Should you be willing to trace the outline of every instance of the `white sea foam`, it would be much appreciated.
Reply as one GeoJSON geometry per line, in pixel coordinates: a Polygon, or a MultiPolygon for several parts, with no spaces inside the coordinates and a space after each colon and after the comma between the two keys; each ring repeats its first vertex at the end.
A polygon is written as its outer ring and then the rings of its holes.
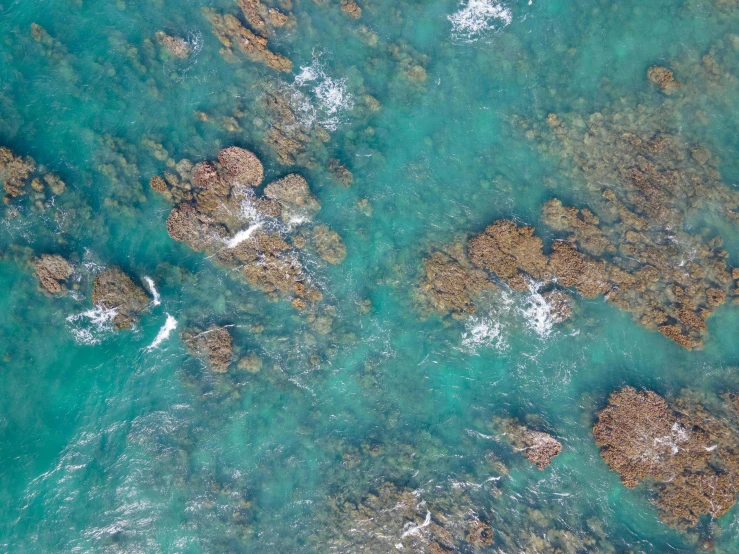
{"type": "Polygon", "coordinates": [[[263,226],[262,222],[258,222],[245,229],[240,231],[235,234],[227,243],[227,248],[231,249],[236,247],[241,243],[248,239],[258,230],[263,226]]]}
{"type": "Polygon", "coordinates": [[[479,347],[484,346],[490,346],[500,351],[505,350],[508,345],[506,338],[503,332],[503,326],[501,322],[489,317],[478,317],[474,316],[470,317],[465,327],[465,331],[462,335],[462,346],[470,350],[475,350],[479,347]]]}
{"type": "Polygon", "coordinates": [[[462,9],[447,17],[452,25],[452,35],[457,41],[472,42],[478,39],[486,32],[494,29],[499,26],[508,26],[512,20],[511,10],[505,6],[498,0],[469,0],[461,3],[462,9]]]}
{"type": "Polygon", "coordinates": [[[176,329],[178,324],[177,320],[168,313],[166,313],[166,320],[164,324],[159,331],[153,342],[147,348],[147,350],[152,350],[157,347],[163,342],[168,339],[172,331],[176,329]]]}
{"type": "Polygon", "coordinates": [[[427,512],[424,523],[420,525],[416,525],[412,523],[409,523],[409,527],[401,536],[402,539],[410,535],[420,535],[420,530],[429,526],[431,522],[431,512],[427,510],[427,512]]]}
{"type": "Polygon", "coordinates": [[[553,306],[547,302],[546,298],[540,293],[541,287],[544,285],[533,280],[528,283],[529,291],[525,298],[524,304],[517,309],[518,313],[523,317],[525,326],[533,331],[542,338],[548,337],[552,332],[556,323],[556,319],[553,306]]]}
{"type": "Polygon", "coordinates": [[[154,281],[148,276],[144,276],[143,279],[146,283],[153,297],[152,304],[153,306],[157,306],[161,304],[161,299],[159,294],[155,287],[154,281]]]}
{"type": "MultiPolygon", "coordinates": [[[[321,53],[314,54],[311,65],[301,67],[301,72],[295,77],[294,84],[301,89],[308,89],[316,99],[317,105],[313,111],[315,119],[330,132],[336,130],[340,125],[343,115],[354,107],[354,99],[347,89],[347,78],[335,79],[327,75],[321,62],[321,53]]],[[[305,104],[302,109],[305,113],[305,104]]]]}
{"type": "Polygon", "coordinates": [[[114,329],[112,322],[117,314],[117,309],[106,309],[101,306],[96,306],[95,308],[76,314],[71,315],[66,318],[76,342],[80,344],[92,345],[100,343],[106,334],[112,332],[114,329]]]}

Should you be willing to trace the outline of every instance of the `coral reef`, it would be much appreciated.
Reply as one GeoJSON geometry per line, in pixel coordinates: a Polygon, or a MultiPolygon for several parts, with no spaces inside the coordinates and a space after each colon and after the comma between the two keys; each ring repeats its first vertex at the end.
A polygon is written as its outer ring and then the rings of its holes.
{"type": "Polygon", "coordinates": [[[67,290],[66,281],[70,278],[74,271],[73,267],[66,259],[59,255],[55,255],[43,254],[38,258],[31,260],[31,265],[35,271],[35,275],[39,282],[40,287],[50,293],[55,294],[63,293],[67,290]]]}
{"type": "MultiPolygon", "coordinates": [[[[254,154],[237,146],[221,150],[217,161],[194,164],[185,159],[174,165],[176,171],[152,178],[151,187],[176,205],[167,219],[167,230],[173,239],[187,244],[196,251],[205,252],[219,263],[237,270],[253,286],[275,297],[289,298],[295,307],[302,309],[322,298],[320,291],[311,285],[297,254],[302,238],[295,231],[295,226],[309,224],[320,209],[320,203],[312,194],[305,179],[298,175],[291,174],[265,186],[261,194],[256,190],[263,178],[263,166],[254,154]]],[[[338,262],[344,242],[327,229],[325,252],[327,261],[338,262]]]]}
{"type": "Polygon", "coordinates": [[[94,305],[108,311],[114,311],[115,315],[112,320],[116,330],[129,329],[137,323],[140,316],[148,307],[150,299],[146,292],[140,287],[134,283],[132,279],[118,267],[114,266],[106,269],[96,275],[93,283],[92,300],[94,305]]]}
{"type": "Polygon", "coordinates": [[[494,425],[515,450],[519,451],[533,464],[540,470],[544,470],[561,451],[562,447],[557,440],[547,433],[531,429],[514,418],[495,418],[494,425]]]}
{"type": "Polygon", "coordinates": [[[682,530],[696,525],[703,514],[718,518],[734,505],[739,473],[739,416],[729,396],[720,401],[712,400],[711,412],[703,404],[704,399],[690,391],[684,391],[671,406],[662,397],[651,391],[640,391],[628,386],[611,394],[608,401],[608,406],[598,413],[598,421],[592,430],[596,444],[601,447],[601,456],[611,469],[618,472],[624,485],[630,489],[645,481],[656,493],[655,502],[663,522],[682,530]]]}
{"type": "Polygon", "coordinates": [[[191,328],[183,332],[181,335],[183,341],[192,355],[199,357],[205,362],[210,370],[217,373],[226,373],[233,360],[232,339],[231,335],[226,327],[212,326],[205,330],[197,328],[191,328]]]}

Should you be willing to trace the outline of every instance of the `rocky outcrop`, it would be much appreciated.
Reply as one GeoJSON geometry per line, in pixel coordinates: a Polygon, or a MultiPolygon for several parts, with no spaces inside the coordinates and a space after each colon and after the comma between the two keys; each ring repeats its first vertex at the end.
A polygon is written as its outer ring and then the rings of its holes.
{"type": "Polygon", "coordinates": [[[518,451],[540,470],[544,470],[561,451],[562,444],[549,434],[544,432],[531,429],[514,418],[496,418],[493,423],[497,430],[502,434],[503,438],[511,444],[514,450],[518,451]]]}
{"type": "Polygon", "coordinates": [[[192,45],[182,38],[169,35],[163,31],[158,31],[155,35],[157,42],[172,56],[182,59],[188,59],[192,52],[192,45]]]}
{"type": "Polygon", "coordinates": [[[592,429],[596,444],[601,448],[601,456],[611,469],[618,472],[624,485],[631,489],[644,482],[655,491],[655,503],[664,522],[682,530],[696,525],[703,514],[719,518],[734,505],[739,475],[739,418],[730,397],[718,398],[704,398],[687,390],[671,405],[662,397],[651,391],[640,391],[628,386],[611,394],[606,407],[598,413],[598,421],[592,429]]]}
{"type": "Polygon", "coordinates": [[[74,271],[73,267],[66,259],[59,255],[54,255],[44,254],[38,258],[31,260],[31,265],[35,271],[35,275],[39,282],[39,286],[44,290],[52,294],[59,294],[67,291],[67,281],[72,275],[74,271]]]}
{"type": "Polygon", "coordinates": [[[431,310],[440,313],[451,313],[453,317],[462,317],[475,312],[474,299],[484,291],[494,288],[494,284],[488,277],[487,273],[474,267],[468,260],[463,244],[456,243],[445,250],[435,251],[423,260],[424,272],[424,278],[420,288],[423,296],[427,301],[431,310]]]}
{"type": "Polygon", "coordinates": [[[23,158],[19,156],[15,156],[11,150],[5,147],[0,147],[0,178],[3,182],[6,195],[6,204],[9,198],[17,197],[26,194],[30,176],[35,170],[36,166],[34,160],[29,157],[23,158]]]}
{"type": "MultiPolygon", "coordinates": [[[[229,147],[221,151],[217,160],[194,164],[184,159],[176,165],[176,172],[151,179],[151,187],[175,204],[167,220],[167,230],[173,239],[187,244],[196,251],[203,252],[219,263],[237,270],[252,286],[278,298],[286,298],[301,310],[322,299],[322,293],[311,285],[298,254],[304,238],[296,233],[297,226],[309,225],[320,209],[320,204],[303,177],[292,174],[271,183],[259,190],[264,174],[262,164],[253,153],[238,147],[229,147]]],[[[324,250],[327,260],[331,263],[340,261],[342,241],[326,229],[327,239],[324,250]]]]}
{"type": "Polygon", "coordinates": [[[133,282],[131,278],[118,267],[110,267],[95,275],[92,294],[92,300],[94,305],[108,311],[114,311],[115,315],[112,320],[116,330],[129,329],[137,323],[141,314],[145,311],[149,304],[150,298],[144,290],[133,282]]]}
{"type": "Polygon", "coordinates": [[[183,340],[191,354],[202,359],[210,370],[217,373],[226,373],[233,360],[233,354],[232,339],[231,335],[226,327],[212,326],[205,330],[197,328],[192,328],[185,331],[181,335],[183,340]]]}

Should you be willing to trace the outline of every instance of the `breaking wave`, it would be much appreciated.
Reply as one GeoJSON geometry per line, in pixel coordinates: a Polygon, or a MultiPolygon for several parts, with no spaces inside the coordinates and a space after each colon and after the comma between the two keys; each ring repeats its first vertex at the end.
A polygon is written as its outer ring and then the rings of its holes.
{"type": "MultiPolygon", "coordinates": [[[[300,89],[308,89],[318,102],[316,108],[311,105],[314,119],[329,131],[334,131],[339,127],[343,115],[354,107],[354,97],[347,91],[347,78],[335,79],[327,75],[321,62],[321,54],[314,54],[311,65],[301,67],[301,71],[295,78],[294,83],[300,89]]],[[[303,103],[303,111],[305,111],[305,104],[303,103]]]]}
{"type": "Polygon", "coordinates": [[[176,329],[178,324],[177,320],[168,313],[166,313],[166,320],[164,324],[158,333],[154,340],[147,348],[147,350],[152,350],[158,347],[162,343],[170,337],[172,331],[176,329]]]}
{"type": "Polygon", "coordinates": [[[452,35],[454,39],[466,42],[473,42],[481,37],[484,33],[500,26],[504,27],[510,24],[512,20],[512,14],[510,9],[501,4],[500,0],[467,0],[467,4],[461,3],[462,9],[447,17],[452,25],[452,35]]]}
{"type": "Polygon", "coordinates": [[[71,332],[75,340],[79,344],[92,345],[100,343],[106,335],[114,331],[113,320],[117,314],[117,309],[106,309],[101,306],[96,306],[95,308],[76,314],[71,315],[66,318],[71,332]]]}

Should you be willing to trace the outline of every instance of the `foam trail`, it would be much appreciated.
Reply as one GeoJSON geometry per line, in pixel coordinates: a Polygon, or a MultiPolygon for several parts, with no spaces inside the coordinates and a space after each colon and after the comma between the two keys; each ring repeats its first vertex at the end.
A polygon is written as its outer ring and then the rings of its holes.
{"type": "Polygon", "coordinates": [[[167,312],[166,317],[167,317],[165,323],[159,331],[153,342],[147,348],[148,351],[152,350],[157,347],[163,342],[168,339],[172,331],[176,329],[178,324],[177,320],[169,314],[167,312]]]}
{"type": "Polygon", "coordinates": [[[262,222],[258,222],[246,229],[239,232],[227,242],[227,248],[231,249],[234,248],[242,242],[246,240],[262,227],[262,222]]]}
{"type": "Polygon", "coordinates": [[[161,304],[161,299],[159,294],[155,287],[154,281],[148,276],[144,276],[143,278],[147,285],[153,297],[152,305],[157,306],[161,304]]]}

